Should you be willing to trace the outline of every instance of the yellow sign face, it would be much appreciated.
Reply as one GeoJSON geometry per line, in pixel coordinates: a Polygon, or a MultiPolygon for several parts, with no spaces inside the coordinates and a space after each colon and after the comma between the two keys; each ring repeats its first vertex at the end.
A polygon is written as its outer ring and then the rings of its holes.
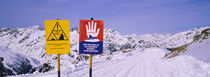
{"type": "Polygon", "coordinates": [[[46,20],[45,23],[45,33],[46,49],[46,54],[69,54],[70,52],[70,34],[69,29],[70,31],[69,26],[69,20],[46,20]]]}

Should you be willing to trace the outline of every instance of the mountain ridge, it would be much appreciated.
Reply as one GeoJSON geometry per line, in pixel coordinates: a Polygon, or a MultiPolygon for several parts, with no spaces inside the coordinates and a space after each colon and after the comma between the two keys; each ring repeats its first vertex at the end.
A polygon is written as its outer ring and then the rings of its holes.
{"type": "MultiPolygon", "coordinates": [[[[103,55],[108,55],[115,53],[115,54],[123,52],[128,52],[132,50],[134,50],[138,48],[148,48],[152,47],[167,48],[174,48],[179,47],[186,44],[190,44],[193,40],[195,35],[201,33],[201,32],[210,27],[197,27],[199,28],[192,29],[184,32],[180,32],[175,34],[157,34],[159,33],[151,34],[147,34],[139,35],[133,34],[127,35],[123,35],[116,31],[111,29],[105,29],[104,32],[104,43],[104,51],[103,55]]],[[[48,64],[49,64],[49,67],[55,68],[57,60],[56,55],[46,55],[45,52],[45,34],[44,29],[39,26],[31,26],[33,27],[23,28],[15,28],[9,29],[11,28],[4,28],[0,29],[0,40],[1,43],[0,46],[4,46],[8,48],[12,49],[12,51],[26,55],[36,59],[39,60],[41,65],[48,64]]],[[[76,64],[83,62],[85,62],[89,59],[87,55],[80,55],[78,49],[79,32],[79,28],[72,28],[71,30],[70,28],[70,33],[71,53],[67,55],[62,55],[61,58],[61,66],[76,64]]],[[[69,67],[73,69],[74,66],[69,67]]],[[[50,70],[52,69],[48,69],[48,71],[50,70]]]]}

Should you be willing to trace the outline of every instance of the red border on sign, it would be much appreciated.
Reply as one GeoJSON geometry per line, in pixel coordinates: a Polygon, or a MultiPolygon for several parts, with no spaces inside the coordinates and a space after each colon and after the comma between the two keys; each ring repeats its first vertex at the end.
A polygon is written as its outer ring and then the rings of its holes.
{"type": "Polygon", "coordinates": [[[100,20],[80,20],[80,24],[79,35],[79,42],[81,42],[87,39],[88,37],[86,33],[86,26],[88,23],[89,22],[93,21],[97,23],[97,28],[95,29],[98,29],[99,27],[100,30],[98,35],[97,38],[98,39],[102,42],[103,42],[103,31],[104,25],[104,21],[100,20]]]}

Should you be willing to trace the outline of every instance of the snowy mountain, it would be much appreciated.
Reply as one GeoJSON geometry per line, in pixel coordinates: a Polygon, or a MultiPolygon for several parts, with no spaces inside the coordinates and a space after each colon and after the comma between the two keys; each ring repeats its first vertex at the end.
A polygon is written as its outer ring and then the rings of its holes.
{"type": "Polygon", "coordinates": [[[186,44],[182,46],[172,49],[172,50],[173,51],[166,56],[171,57],[181,54],[188,55],[195,57],[195,58],[203,61],[210,62],[210,55],[209,57],[210,51],[209,52],[210,42],[210,28],[207,28],[203,30],[202,31],[201,33],[197,33],[194,37],[193,41],[189,44],[186,44]]]}
{"type": "MultiPolygon", "coordinates": [[[[150,34],[138,35],[134,34],[126,35],[122,35],[118,32],[114,30],[110,29],[105,29],[104,32],[104,52],[101,56],[99,55],[93,57],[96,58],[102,58],[107,60],[114,59],[119,56],[122,56],[123,53],[125,53],[125,56],[130,54],[127,53],[137,49],[142,48],[144,49],[153,47],[164,48],[176,48],[187,44],[191,44],[195,38],[194,37],[199,34],[204,30],[210,28],[208,27],[200,27],[194,29],[183,32],[182,32],[175,34],[150,34]]],[[[0,29],[0,46],[2,46],[0,49],[4,49],[2,51],[6,48],[13,52],[10,52],[16,54],[16,53],[20,54],[25,55],[24,58],[29,59],[29,57],[26,57],[27,56],[29,56],[34,59],[39,61],[39,64],[37,65],[36,66],[30,63],[33,67],[35,71],[42,72],[55,71],[57,60],[56,55],[46,55],[45,52],[45,36],[44,29],[43,29],[39,26],[31,26],[33,27],[25,28],[14,28],[10,29],[8,28],[4,28],[0,29]]],[[[79,32],[78,28],[72,28],[70,31],[71,53],[67,55],[62,55],[61,58],[61,67],[64,66],[69,66],[63,69],[68,69],[75,70],[77,64],[81,64],[87,62],[89,56],[85,55],[80,55],[78,50],[79,42],[78,44],[79,36],[79,32]]],[[[6,59],[8,57],[2,56],[6,59]]],[[[15,74],[17,73],[12,73],[15,74]]]]}
{"type": "Polygon", "coordinates": [[[37,60],[28,56],[15,52],[12,52],[11,49],[1,46],[0,47],[0,56],[2,59],[0,63],[1,70],[0,71],[0,76],[8,75],[23,74],[30,73],[34,72],[37,66],[40,65],[40,62],[37,60]]]}

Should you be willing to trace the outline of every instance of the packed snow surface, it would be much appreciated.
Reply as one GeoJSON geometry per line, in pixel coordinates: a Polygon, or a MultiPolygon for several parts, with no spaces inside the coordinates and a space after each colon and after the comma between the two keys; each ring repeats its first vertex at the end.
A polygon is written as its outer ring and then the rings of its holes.
{"type": "MultiPolygon", "coordinates": [[[[186,55],[182,55],[172,58],[168,59],[164,57],[164,56],[167,51],[167,50],[162,49],[158,48],[149,48],[149,49],[142,50],[144,49],[138,49],[131,52],[125,53],[120,53],[122,54],[126,54],[126,57],[120,58],[114,58],[111,60],[103,60],[99,58],[93,60],[93,77],[210,77],[210,63],[206,63],[198,60],[190,56],[186,55]]],[[[69,69],[63,70],[61,70],[61,76],[64,77],[89,77],[89,63],[84,63],[80,65],[79,65],[73,70],[69,69]]],[[[54,72],[50,72],[42,74],[37,74],[21,75],[24,77],[57,77],[57,73],[55,70],[54,72]]],[[[65,68],[64,66],[60,69],[65,68]]]]}

